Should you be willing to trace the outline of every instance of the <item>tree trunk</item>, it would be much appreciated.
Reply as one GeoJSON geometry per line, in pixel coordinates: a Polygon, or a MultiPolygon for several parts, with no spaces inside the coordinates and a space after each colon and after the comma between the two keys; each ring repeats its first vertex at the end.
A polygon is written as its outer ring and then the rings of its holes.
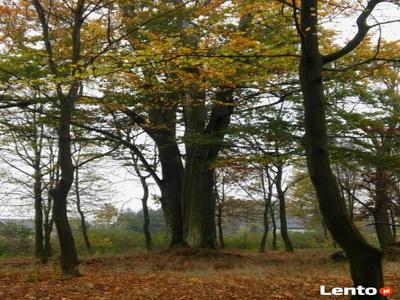
{"type": "Polygon", "coordinates": [[[143,215],[144,219],[143,224],[143,231],[145,236],[146,246],[147,251],[152,251],[153,248],[151,234],[149,229],[150,221],[149,213],[147,204],[149,193],[149,191],[147,183],[145,179],[145,178],[142,177],[140,178],[143,189],[143,195],[141,200],[142,204],[143,215]]]}
{"type": "MultiPolygon", "coordinates": [[[[316,191],[320,209],[328,230],[346,253],[349,260],[351,273],[354,286],[373,287],[378,289],[383,286],[383,277],[381,263],[381,252],[368,244],[350,220],[344,199],[341,196],[337,181],[332,172],[330,164],[326,120],[326,102],[323,91],[322,74],[323,59],[319,51],[317,12],[318,0],[302,0],[301,5],[301,25],[300,32],[302,41],[301,45],[300,80],[303,97],[305,113],[305,132],[304,142],[308,169],[311,179],[316,191]]],[[[352,299],[384,299],[380,296],[353,296],[352,299]]]]}
{"type": "Polygon", "coordinates": [[[183,234],[183,218],[182,195],[183,178],[184,170],[179,149],[175,139],[175,131],[169,133],[153,135],[152,136],[158,147],[159,155],[162,171],[162,182],[160,187],[162,202],[165,205],[163,210],[166,218],[166,222],[169,227],[171,238],[170,243],[170,247],[179,247],[186,246],[183,234]]]}
{"type": "Polygon", "coordinates": [[[88,234],[88,229],[84,213],[82,209],[79,185],[79,167],[75,166],[75,180],[74,190],[76,198],[76,205],[79,216],[80,216],[81,230],[85,245],[87,252],[91,255],[92,253],[92,249],[90,241],[88,234]]]}
{"type": "Polygon", "coordinates": [[[217,218],[218,234],[220,250],[225,248],[225,244],[223,230],[222,222],[223,218],[222,213],[222,203],[219,203],[218,207],[217,205],[217,218]]]}
{"type": "Polygon", "coordinates": [[[269,221],[268,219],[269,207],[267,206],[264,207],[263,217],[263,221],[264,229],[262,237],[260,243],[259,247],[259,251],[260,253],[264,253],[266,249],[267,235],[268,237],[269,227],[269,221]]]}
{"type": "Polygon", "coordinates": [[[60,258],[61,262],[62,271],[64,275],[74,276],[79,275],[78,264],[78,257],[74,240],[67,216],[67,196],[73,182],[74,171],[71,154],[71,142],[70,129],[73,106],[73,101],[68,97],[64,97],[59,101],[61,102],[59,123],[58,132],[58,151],[59,149],[58,161],[61,173],[60,178],[55,187],[51,192],[51,194],[54,200],[53,212],[54,220],[56,227],[60,246],[61,256],[60,258]]]}
{"type": "Polygon", "coordinates": [[[273,250],[277,250],[277,232],[276,234],[277,229],[275,217],[275,214],[273,205],[271,203],[270,210],[271,215],[272,229],[272,238],[271,249],[273,250]]]}
{"type": "MultiPolygon", "coordinates": [[[[47,204],[44,210],[44,225],[43,223],[44,231],[44,252],[45,260],[47,263],[48,258],[52,256],[51,237],[52,229],[53,231],[54,218],[52,214],[53,210],[53,201],[51,192],[47,194],[47,204]]],[[[54,183],[58,181],[59,168],[57,164],[56,166],[55,158],[52,146],[50,143],[50,153],[49,157],[50,162],[49,183],[49,189],[50,191],[54,188],[54,183]]]]}
{"type": "Polygon", "coordinates": [[[44,227],[44,262],[47,262],[49,257],[53,256],[52,255],[51,240],[51,235],[53,224],[53,220],[52,218],[49,220],[45,218],[44,227]]]}
{"type": "Polygon", "coordinates": [[[378,167],[376,172],[375,185],[375,202],[374,219],[376,231],[380,246],[382,250],[386,250],[394,242],[389,217],[389,198],[387,193],[388,189],[387,182],[387,176],[382,168],[378,167]]]}
{"type": "Polygon", "coordinates": [[[282,165],[279,164],[275,167],[277,167],[277,174],[275,184],[277,190],[277,194],[279,202],[280,225],[280,230],[281,236],[285,246],[285,251],[288,252],[293,252],[294,250],[291,241],[289,237],[287,225],[286,206],[285,192],[282,189],[282,177],[283,169],[282,165]]]}
{"type": "Polygon", "coordinates": [[[34,184],[35,218],[35,256],[37,260],[41,263],[45,263],[45,257],[43,241],[43,218],[42,201],[43,203],[42,194],[42,177],[40,173],[39,166],[36,167],[35,173],[34,184]]]}
{"type": "Polygon", "coordinates": [[[183,198],[185,202],[185,219],[184,228],[185,238],[189,245],[216,249],[215,203],[215,196],[213,192],[214,182],[214,170],[210,169],[206,149],[203,147],[198,147],[187,159],[185,167],[185,172],[183,192],[183,198]]]}
{"type": "Polygon", "coordinates": [[[396,243],[397,235],[397,233],[396,218],[395,214],[391,208],[390,213],[392,227],[393,239],[393,243],[396,243]]]}
{"type": "Polygon", "coordinates": [[[186,160],[182,194],[183,195],[184,215],[184,235],[186,240],[190,245],[211,248],[215,248],[216,240],[215,212],[216,202],[216,196],[213,192],[215,182],[214,173],[214,168],[209,164],[217,158],[224,139],[225,131],[229,125],[233,107],[229,104],[233,103],[233,89],[223,89],[215,93],[216,103],[212,107],[208,123],[205,126],[206,118],[206,113],[204,95],[203,93],[190,93],[191,97],[187,101],[185,105],[185,134],[186,160]],[[201,104],[193,103],[199,101],[200,98],[201,104]]]}
{"type": "MultiPolygon", "coordinates": [[[[268,177],[268,189],[266,189],[265,182],[264,169],[261,170],[261,181],[263,196],[264,203],[263,222],[264,229],[262,237],[260,243],[259,247],[259,251],[260,253],[264,253],[266,249],[266,244],[268,235],[269,227],[269,221],[268,217],[271,204],[272,197],[273,183],[270,177],[269,172],[269,167],[267,164],[266,169],[268,177]]],[[[276,244],[276,239],[275,242],[276,244]]]]}

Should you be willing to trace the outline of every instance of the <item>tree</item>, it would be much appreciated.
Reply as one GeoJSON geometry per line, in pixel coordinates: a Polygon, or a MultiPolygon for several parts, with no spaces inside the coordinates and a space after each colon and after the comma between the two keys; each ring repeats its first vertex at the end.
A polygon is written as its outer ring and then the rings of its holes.
{"type": "Polygon", "coordinates": [[[51,177],[47,181],[45,176],[54,172],[53,167],[55,159],[52,153],[53,142],[49,136],[54,130],[50,126],[46,124],[40,113],[43,109],[43,105],[40,104],[35,106],[38,112],[20,111],[12,108],[13,112],[7,110],[2,112],[2,121],[3,141],[4,145],[2,150],[4,154],[2,161],[9,167],[16,171],[18,175],[9,172],[9,183],[19,185],[29,190],[29,196],[34,199],[35,223],[35,256],[39,263],[46,263],[51,253],[50,246],[51,218],[51,211],[52,201],[50,197],[45,204],[43,196],[51,183],[51,177]]]}
{"type": "MultiPolygon", "coordinates": [[[[356,201],[362,205],[365,216],[372,215],[381,249],[385,250],[394,242],[390,217],[390,211],[393,207],[392,201],[395,184],[399,172],[397,164],[399,149],[397,134],[399,123],[396,117],[399,109],[397,91],[399,82],[397,66],[390,63],[382,65],[378,62],[371,62],[368,66],[374,69],[374,77],[366,78],[359,82],[340,84],[343,90],[350,90],[354,101],[367,112],[349,111],[344,104],[336,103],[335,108],[339,118],[344,119],[344,125],[337,128],[339,134],[346,130],[348,136],[339,140],[336,151],[335,158],[339,163],[344,164],[347,169],[347,180],[342,180],[342,185],[347,193],[349,201],[356,201]],[[358,180],[353,180],[353,190],[355,181],[357,189],[366,191],[367,195],[361,196],[362,201],[356,197],[350,185],[349,178],[350,174],[358,180]],[[347,162],[341,162],[341,154],[353,158],[353,165],[356,164],[356,168],[347,162]],[[361,83],[367,83],[367,87],[361,87],[361,83]]],[[[381,48],[383,53],[389,54],[398,47],[390,43],[382,43],[381,48]]],[[[345,172],[343,166],[339,174],[345,172]]],[[[347,104],[352,100],[347,99],[347,104]]],[[[360,71],[367,72],[365,69],[360,71]]]]}
{"type": "MultiPolygon", "coordinates": [[[[323,66],[339,59],[354,50],[363,41],[371,26],[367,25],[367,19],[377,5],[383,1],[375,0],[369,1],[357,19],[358,30],[355,36],[343,47],[326,55],[322,55],[319,48],[318,23],[318,15],[319,1],[315,0],[301,0],[300,22],[297,18],[298,8],[294,7],[294,13],[297,30],[301,40],[301,56],[299,68],[300,83],[303,96],[305,129],[304,145],[306,150],[307,164],[310,176],[317,194],[321,212],[325,222],[334,239],[339,243],[349,258],[351,273],[354,285],[374,287],[380,289],[383,285],[383,280],[380,251],[374,248],[366,242],[349,218],[344,201],[335,177],[331,169],[329,154],[326,121],[326,100],[324,95],[323,76],[323,66]]],[[[379,299],[383,297],[377,295],[371,298],[379,299]]],[[[361,298],[353,295],[354,299],[361,298]]]]}

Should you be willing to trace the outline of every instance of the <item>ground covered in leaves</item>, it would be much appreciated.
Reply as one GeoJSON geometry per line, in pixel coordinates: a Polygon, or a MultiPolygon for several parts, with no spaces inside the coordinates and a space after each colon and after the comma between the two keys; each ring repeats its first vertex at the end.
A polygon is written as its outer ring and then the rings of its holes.
{"type": "MultiPolygon", "coordinates": [[[[82,276],[77,278],[63,278],[58,271],[58,265],[55,261],[47,266],[36,266],[31,259],[0,259],[0,299],[134,299],[161,299],[165,300],[194,299],[272,299],[298,300],[307,299],[330,299],[319,295],[319,286],[324,285],[330,288],[337,286],[342,287],[351,286],[346,262],[332,262],[329,258],[330,252],[311,250],[299,250],[292,254],[277,252],[269,252],[263,255],[252,253],[226,252],[222,253],[197,250],[181,250],[170,252],[156,252],[149,254],[137,254],[130,256],[95,258],[82,259],[80,267],[82,276]]],[[[385,274],[386,286],[391,286],[397,292],[390,299],[400,299],[400,261],[385,261],[385,274]]],[[[336,296],[331,299],[345,299],[345,297],[336,296]]]]}

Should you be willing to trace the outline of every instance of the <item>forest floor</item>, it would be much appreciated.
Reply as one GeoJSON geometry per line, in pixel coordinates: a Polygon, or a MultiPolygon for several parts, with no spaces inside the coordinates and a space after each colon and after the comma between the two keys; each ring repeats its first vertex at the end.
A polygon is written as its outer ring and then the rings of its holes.
{"type": "MultiPolygon", "coordinates": [[[[144,253],[127,256],[90,258],[82,259],[80,270],[83,276],[75,278],[64,278],[60,275],[57,262],[53,262],[46,266],[36,266],[31,258],[0,259],[0,299],[114,299],[123,300],[160,299],[164,300],[195,299],[203,300],[224,299],[264,299],[268,300],[281,299],[289,300],[316,299],[348,299],[342,296],[319,296],[320,285],[325,285],[329,290],[333,287],[350,287],[351,283],[346,262],[334,262],[328,257],[331,252],[320,250],[298,250],[293,254],[273,251],[262,254],[228,251],[224,253],[195,250],[181,250],[171,252],[161,251],[148,254],[144,253]]],[[[397,292],[390,299],[400,299],[400,261],[385,261],[385,283],[397,292]]]]}

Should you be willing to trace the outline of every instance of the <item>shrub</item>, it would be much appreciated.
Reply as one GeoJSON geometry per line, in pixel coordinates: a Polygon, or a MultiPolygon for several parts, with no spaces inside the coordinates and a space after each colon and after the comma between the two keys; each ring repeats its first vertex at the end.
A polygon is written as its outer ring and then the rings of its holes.
{"type": "Polygon", "coordinates": [[[33,251],[34,242],[33,237],[33,231],[29,228],[21,224],[15,223],[9,223],[3,224],[3,222],[0,226],[0,256],[30,255],[33,251]]]}

